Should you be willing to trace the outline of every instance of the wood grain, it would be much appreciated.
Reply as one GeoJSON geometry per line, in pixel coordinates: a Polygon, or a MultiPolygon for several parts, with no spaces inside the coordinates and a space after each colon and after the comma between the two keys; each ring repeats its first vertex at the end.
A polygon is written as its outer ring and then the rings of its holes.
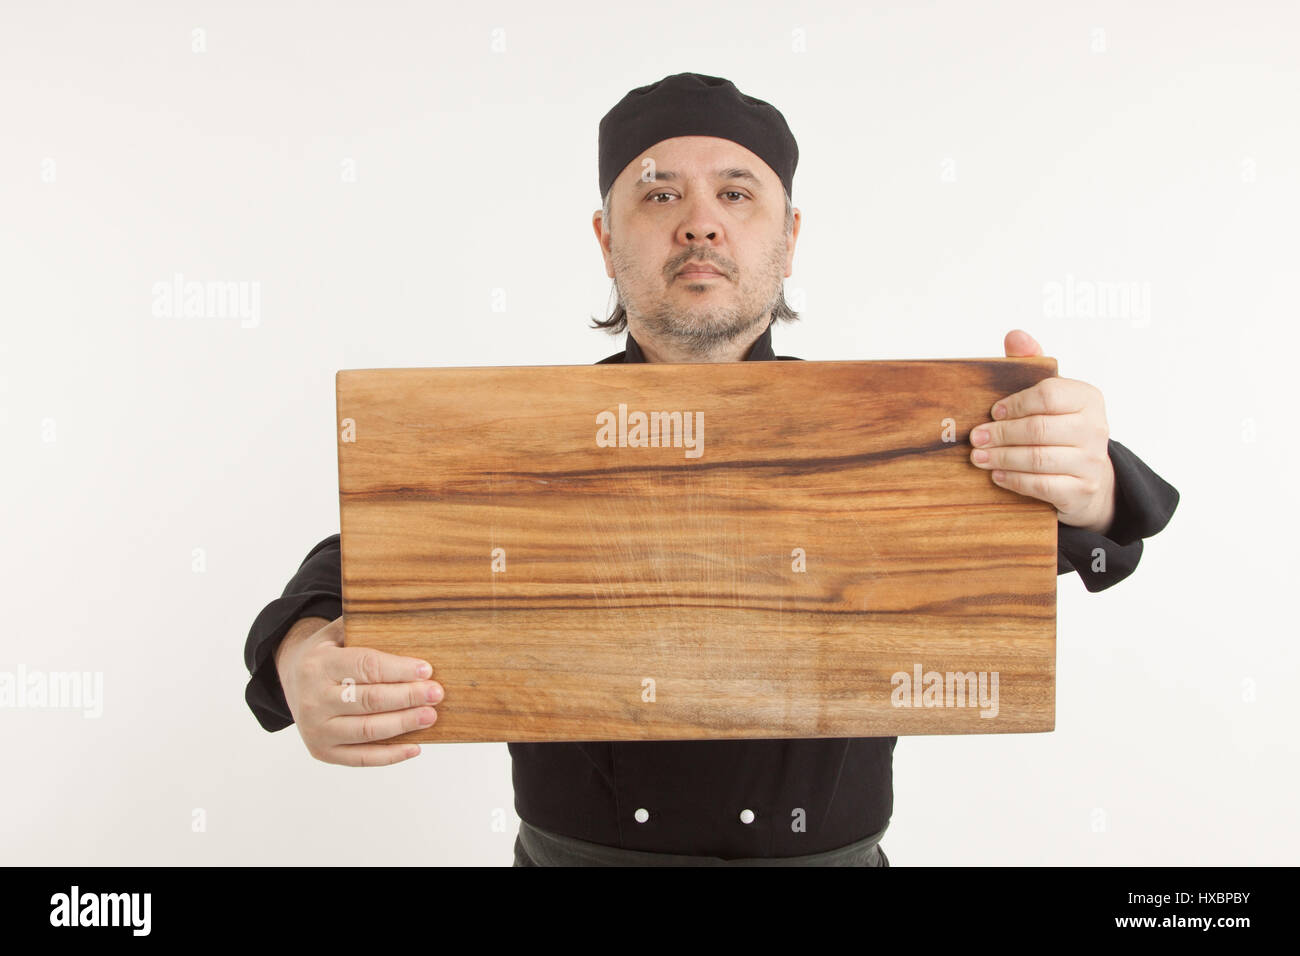
{"type": "Polygon", "coordinates": [[[1054,726],[1056,515],[1051,505],[1001,488],[969,460],[971,428],[988,420],[993,402],[1057,373],[1055,359],[1027,359],[611,365],[344,370],[336,375],[345,643],[427,659],[446,692],[435,725],[391,741],[547,741],[876,736],[1050,731],[1054,726]],[[636,412],[682,412],[703,434],[656,416],[658,447],[637,447],[636,412]],[[618,439],[619,405],[626,405],[625,447],[598,445],[598,437],[618,439]],[[966,697],[959,674],[985,690],[966,697]],[[616,425],[601,432],[601,412],[612,414],[616,425]]]}

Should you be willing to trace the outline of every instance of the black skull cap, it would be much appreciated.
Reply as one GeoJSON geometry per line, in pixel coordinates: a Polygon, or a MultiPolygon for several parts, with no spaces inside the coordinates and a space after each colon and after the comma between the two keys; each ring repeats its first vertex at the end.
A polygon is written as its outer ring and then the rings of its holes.
{"type": "Polygon", "coordinates": [[[768,103],[744,94],[728,79],[694,73],[679,73],[631,91],[600,120],[598,143],[599,185],[602,200],[620,173],[643,152],[661,141],[680,136],[709,136],[732,140],[759,156],[781,180],[788,195],[793,196],[792,183],[798,159],[797,143],[782,113],[768,103]]]}

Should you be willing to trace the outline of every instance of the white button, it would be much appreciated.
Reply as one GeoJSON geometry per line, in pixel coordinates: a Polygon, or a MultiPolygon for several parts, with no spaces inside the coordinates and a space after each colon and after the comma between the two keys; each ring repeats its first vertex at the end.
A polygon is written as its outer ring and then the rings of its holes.
{"type": "Polygon", "coordinates": [[[746,824],[753,822],[755,816],[752,810],[748,809],[743,809],[740,814],[740,820],[746,824]]]}
{"type": "Polygon", "coordinates": [[[649,819],[649,814],[647,810],[643,808],[640,808],[635,811],[634,816],[638,823],[643,823],[649,819]]]}

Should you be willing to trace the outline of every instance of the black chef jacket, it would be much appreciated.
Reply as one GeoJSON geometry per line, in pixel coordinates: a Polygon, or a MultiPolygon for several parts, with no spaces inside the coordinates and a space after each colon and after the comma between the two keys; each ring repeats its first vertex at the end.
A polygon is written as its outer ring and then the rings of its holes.
{"type": "MultiPolygon", "coordinates": [[[[892,755],[897,737],[663,741],[509,743],[517,815],[531,824],[566,836],[625,849],[724,858],[797,856],[827,851],[884,831],[892,815],[892,755]]],[[[1076,569],[1088,591],[1101,591],[1135,571],[1146,538],[1163,529],[1178,504],[1179,493],[1122,445],[1112,440],[1108,446],[1116,477],[1116,516],[1107,536],[1058,523],[1058,575],[1076,569]],[[1094,548],[1104,548],[1105,571],[1093,571],[1094,548]]],[[[332,620],[341,616],[340,535],[334,534],[313,547],[279,598],[269,603],[255,619],[246,642],[245,661],[251,675],[246,691],[246,702],[266,731],[277,731],[293,723],[274,664],[274,650],[295,621],[310,615],[332,620]]],[[[770,325],[748,351],[745,361],[799,360],[773,354],[770,325]]],[[[629,332],[624,350],[595,364],[646,362],[643,352],[629,332]]]]}

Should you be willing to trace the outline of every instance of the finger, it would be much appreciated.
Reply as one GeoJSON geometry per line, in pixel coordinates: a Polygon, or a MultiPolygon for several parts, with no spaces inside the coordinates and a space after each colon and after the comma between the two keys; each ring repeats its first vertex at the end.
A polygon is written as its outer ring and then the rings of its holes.
{"type": "Polygon", "coordinates": [[[346,678],[342,684],[324,684],[323,688],[327,698],[324,702],[326,712],[336,716],[391,712],[441,703],[445,691],[437,681],[428,681],[401,683],[355,683],[346,678]]]}
{"type": "Polygon", "coordinates": [[[972,429],[969,440],[972,446],[986,449],[996,447],[1033,445],[1082,447],[1089,443],[1091,435],[1085,416],[1081,414],[1065,414],[1061,415],[1031,415],[1027,417],[979,425],[972,429]]]}
{"type": "Polygon", "coordinates": [[[431,706],[422,706],[399,711],[362,715],[337,715],[325,721],[322,727],[322,733],[327,744],[371,743],[431,726],[437,719],[436,710],[431,706]]]}
{"type": "Polygon", "coordinates": [[[1022,330],[1013,330],[1004,337],[1004,350],[1007,357],[1026,357],[1042,355],[1042,347],[1030,334],[1022,330]]]}
{"type": "Polygon", "coordinates": [[[422,749],[416,744],[351,744],[329,748],[324,754],[328,762],[349,766],[382,766],[394,764],[419,755],[422,749]]]}
{"type": "Polygon", "coordinates": [[[1000,471],[992,475],[993,482],[999,486],[1026,496],[1048,502],[1059,512],[1066,510],[1071,501],[1077,501],[1078,497],[1083,494],[1083,482],[1075,476],[1042,474],[1010,471],[1000,471]]]}
{"type": "Polygon", "coordinates": [[[1076,446],[1054,445],[1024,445],[972,449],[970,461],[978,467],[989,471],[1000,470],[1046,474],[1069,475],[1082,478],[1087,472],[1089,464],[1084,450],[1076,446]]]}
{"type": "Polygon", "coordinates": [[[990,410],[990,417],[997,421],[1024,417],[1034,414],[1065,414],[1082,411],[1091,399],[1092,387],[1081,381],[1053,376],[1044,379],[1032,386],[998,400],[990,410]],[[1004,414],[999,412],[999,407],[1006,409],[1004,414]]]}
{"type": "Polygon", "coordinates": [[[432,667],[428,662],[421,659],[392,654],[371,648],[357,647],[341,647],[330,653],[325,668],[327,676],[340,683],[347,677],[358,683],[396,683],[428,679],[432,673],[432,667]]]}

